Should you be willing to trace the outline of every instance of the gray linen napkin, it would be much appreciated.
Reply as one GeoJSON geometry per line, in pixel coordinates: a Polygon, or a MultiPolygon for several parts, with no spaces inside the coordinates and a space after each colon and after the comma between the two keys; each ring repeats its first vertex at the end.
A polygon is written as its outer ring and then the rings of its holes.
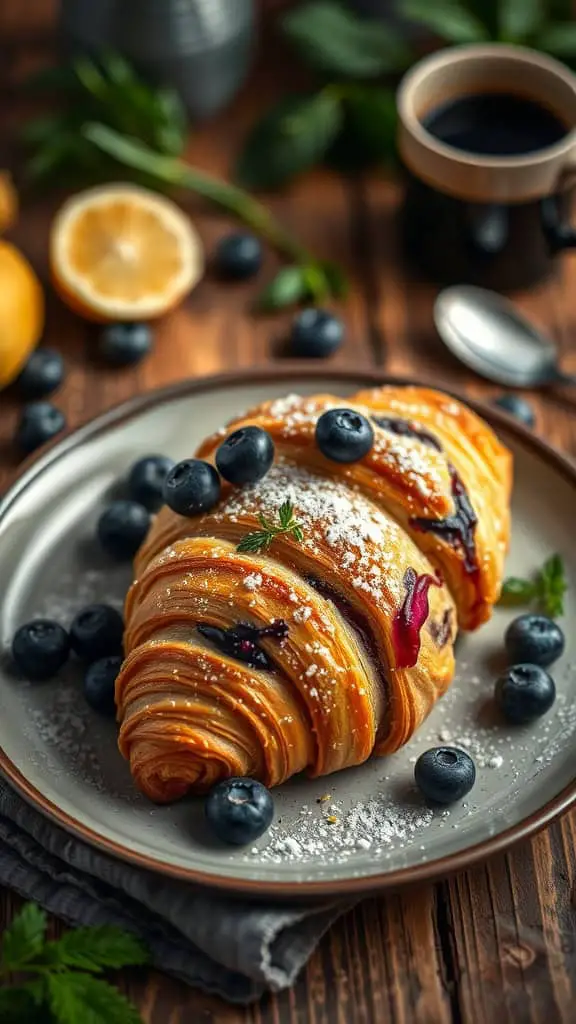
{"type": "Polygon", "coordinates": [[[156,967],[208,992],[217,994],[233,1002],[247,1003],[260,997],[266,991],[289,987],[331,923],[347,908],[341,904],[307,904],[299,907],[234,900],[129,865],[96,850],[60,829],[24,801],[0,778],[0,882],[41,905],[71,925],[114,924],[137,932],[147,944],[156,967]]]}

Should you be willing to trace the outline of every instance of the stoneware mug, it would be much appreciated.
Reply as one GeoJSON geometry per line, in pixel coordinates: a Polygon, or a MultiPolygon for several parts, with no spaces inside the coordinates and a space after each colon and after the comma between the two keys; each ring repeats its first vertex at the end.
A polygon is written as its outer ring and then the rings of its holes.
{"type": "Polygon", "coordinates": [[[567,67],[547,56],[528,49],[500,44],[483,44],[451,48],[423,59],[407,73],[400,85],[397,97],[399,120],[399,150],[407,176],[405,199],[401,212],[401,228],[406,259],[416,272],[440,284],[471,283],[502,291],[529,287],[552,272],[556,255],[567,249],[576,248],[576,231],[568,220],[576,174],[576,78],[567,67]],[[442,140],[426,126],[434,123],[433,112],[465,108],[470,98],[492,93],[494,104],[511,96],[511,101],[532,103],[558,126],[558,135],[540,147],[505,155],[474,151],[442,140]]]}

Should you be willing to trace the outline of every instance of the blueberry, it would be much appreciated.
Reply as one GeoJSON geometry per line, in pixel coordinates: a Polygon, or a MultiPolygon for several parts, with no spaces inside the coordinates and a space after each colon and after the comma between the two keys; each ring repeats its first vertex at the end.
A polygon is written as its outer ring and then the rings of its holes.
{"type": "Polygon", "coordinates": [[[433,802],[440,804],[448,804],[461,799],[469,793],[475,783],[476,773],[474,761],[465,751],[452,747],[437,747],[424,752],[417,760],[414,771],[415,782],[425,797],[433,802]]]}
{"type": "Polygon", "coordinates": [[[73,620],[70,629],[70,643],[73,651],[82,659],[91,662],[106,656],[121,655],[124,626],[122,617],[118,611],[106,604],[92,604],[80,611],[73,620]]]}
{"type": "Polygon", "coordinates": [[[158,511],[164,502],[163,489],[167,476],[175,464],[173,460],[165,456],[159,455],[150,455],[139,460],[131,469],[128,480],[129,498],[139,503],[152,512],[158,511]]]}
{"type": "Polygon", "coordinates": [[[116,713],[115,697],[115,682],[121,668],[123,659],[119,656],[108,656],[94,662],[87,668],[84,679],[84,695],[87,702],[93,710],[112,718],[116,713]]]}
{"type": "Polygon", "coordinates": [[[512,416],[525,425],[530,428],[534,427],[536,420],[534,411],[529,403],[522,397],[513,393],[506,393],[494,399],[493,404],[505,411],[512,416]]]}
{"type": "Polygon", "coordinates": [[[371,450],[374,439],[374,432],[371,424],[362,414],[350,409],[340,408],[328,410],[319,417],[316,427],[316,442],[321,452],[326,458],[341,463],[352,463],[360,460],[371,450]]]}
{"type": "Polygon", "coordinates": [[[216,835],[221,841],[235,845],[243,845],[253,842],[267,830],[273,820],[274,808],[272,797],[268,789],[260,782],[247,778],[233,778],[221,782],[212,789],[207,798],[205,808],[206,817],[216,835]]]}
{"type": "Polygon", "coordinates": [[[495,682],[495,698],[506,719],[513,724],[523,724],[528,723],[544,715],[553,705],[556,693],[554,681],[541,666],[530,664],[515,664],[495,682]]]}
{"type": "Polygon", "coordinates": [[[53,438],[65,428],[66,422],[64,414],[49,402],[34,402],[26,405],[23,410],[21,418],[16,431],[15,440],[18,447],[24,454],[29,454],[53,438]]]}
{"type": "Polygon", "coordinates": [[[301,311],[294,319],[290,335],[290,345],[291,353],[297,357],[324,358],[330,356],[340,347],[344,338],[344,326],[341,319],[325,310],[313,307],[301,311]]]}
{"type": "Polygon", "coordinates": [[[554,621],[546,616],[528,613],[518,617],[508,626],[505,636],[505,649],[511,663],[525,662],[545,667],[549,666],[561,656],[564,650],[565,642],[563,631],[554,621]]]}
{"type": "Polygon", "coordinates": [[[50,394],[60,386],[64,377],[64,362],[60,354],[50,349],[39,348],[32,353],[20,374],[17,380],[17,386],[21,394],[27,399],[34,399],[41,398],[50,394]]]}
{"type": "Polygon", "coordinates": [[[222,477],[231,483],[237,485],[254,483],[264,477],[269,470],[274,460],[275,449],[271,436],[264,430],[256,426],[246,426],[235,431],[224,441],[217,451],[215,460],[217,468],[222,477]]]}
{"type": "Polygon", "coordinates": [[[152,349],[152,331],[149,325],[145,323],[127,323],[110,324],[104,328],[100,337],[99,350],[101,355],[108,363],[118,366],[127,366],[135,364],[142,360],[152,349]]]}
{"type": "Polygon", "coordinates": [[[262,264],[262,245],[258,238],[250,234],[234,233],[223,238],[219,243],[216,251],[215,264],[216,271],[221,277],[231,280],[244,280],[253,276],[259,271],[262,264]]]}
{"type": "Polygon", "coordinates": [[[12,655],[17,668],[30,680],[39,681],[48,679],[55,675],[68,659],[70,647],[69,635],[64,628],[54,621],[43,619],[38,619],[20,627],[13,638],[12,647],[12,655]]]}
{"type": "Polygon", "coordinates": [[[97,536],[102,546],[107,553],[117,560],[130,560],[136,553],[146,537],[150,524],[150,514],[143,506],[135,502],[126,500],[120,500],[112,503],[101,515],[97,525],[97,536]]]}
{"type": "Polygon", "coordinates": [[[165,502],[172,510],[181,515],[192,516],[209,511],[217,504],[220,496],[220,478],[212,465],[202,460],[192,459],[182,461],[173,467],[165,480],[163,492],[165,502]]]}

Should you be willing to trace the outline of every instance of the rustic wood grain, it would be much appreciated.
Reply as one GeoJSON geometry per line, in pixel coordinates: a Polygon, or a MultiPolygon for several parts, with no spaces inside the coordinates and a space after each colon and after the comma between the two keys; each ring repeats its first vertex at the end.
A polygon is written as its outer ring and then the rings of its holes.
{"type": "MultiPolygon", "coordinates": [[[[438,885],[367,901],[345,914],[324,939],[292,991],[269,997],[246,1009],[233,1007],[154,972],[124,972],[118,982],[139,1007],[146,1024],[373,1024],[523,1024],[573,1022],[576,979],[576,817],[572,814],[534,840],[495,860],[438,885]]],[[[342,261],[353,276],[354,286],[343,310],[348,330],[347,343],[335,363],[371,366],[460,387],[475,397],[488,398],[499,390],[472,378],[441,347],[432,327],[433,288],[407,280],[401,268],[395,225],[399,186],[378,179],[351,184],[320,172],[305,178],[282,196],[269,198],[272,208],[318,253],[342,261]]],[[[222,287],[209,274],[185,305],[159,325],[154,354],[139,368],[114,373],[97,363],[94,332],[50,298],[45,342],[59,348],[67,359],[68,377],[57,399],[72,426],[138,391],[179,379],[280,358],[289,316],[257,320],[248,313],[255,286],[222,287]]],[[[47,0],[4,0],[0,7],[1,88],[13,95],[23,72],[41,58],[49,42],[56,2],[47,0]]],[[[203,167],[225,175],[239,142],[260,102],[287,85],[277,77],[278,61],[263,62],[257,80],[228,112],[194,134],[188,157],[203,167]]],[[[576,370],[575,320],[576,260],[567,256],[556,279],[529,296],[518,297],[521,305],[555,337],[568,365],[576,370]]],[[[574,401],[569,392],[530,397],[538,411],[538,431],[558,445],[576,454],[574,401]]],[[[44,201],[26,209],[13,236],[46,278],[46,241],[54,203],[44,201]]],[[[16,396],[0,396],[0,486],[18,462],[11,441],[19,407],[16,396]]],[[[188,204],[210,255],[217,238],[231,226],[226,219],[204,213],[191,200],[188,204]]],[[[20,904],[18,896],[0,891],[0,927],[6,924],[20,904]]],[[[0,122],[4,129],[18,121],[19,107],[4,108],[0,122]]],[[[273,272],[275,260],[269,257],[262,279],[273,272]]]]}

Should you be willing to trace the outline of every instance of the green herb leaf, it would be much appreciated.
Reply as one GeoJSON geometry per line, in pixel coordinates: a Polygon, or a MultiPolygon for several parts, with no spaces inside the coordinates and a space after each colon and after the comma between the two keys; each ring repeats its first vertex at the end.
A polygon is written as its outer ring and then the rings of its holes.
{"type": "Polygon", "coordinates": [[[331,295],[337,299],[342,299],[346,297],[349,291],[350,283],[344,271],[341,266],[330,261],[322,261],[319,265],[323,273],[331,295]]]}
{"type": "Polygon", "coordinates": [[[516,43],[525,41],[539,30],[544,20],[544,6],[542,0],[499,0],[498,10],[499,30],[499,40],[516,43]]]}
{"type": "Polygon", "coordinates": [[[390,165],[396,160],[397,154],[396,144],[398,119],[394,93],[389,89],[371,85],[349,84],[343,92],[344,119],[343,127],[328,155],[329,164],[344,173],[356,173],[378,164],[390,165]]]}
{"type": "Polygon", "coordinates": [[[268,111],[249,136],[236,168],[236,176],[242,185],[251,188],[275,188],[319,162],[338,131],[341,121],[341,107],[339,97],[328,88],[315,94],[303,96],[292,96],[284,99],[275,107],[268,111]]]}
{"type": "Polygon", "coordinates": [[[279,507],[279,518],[281,527],[285,529],[288,528],[292,521],[294,514],[294,508],[290,499],[288,499],[279,507]]]}
{"type": "Polygon", "coordinates": [[[538,48],[548,53],[561,59],[571,59],[576,57],[576,22],[568,22],[549,25],[540,32],[536,40],[536,44],[538,48]]]}
{"type": "Polygon", "coordinates": [[[256,531],[243,537],[237,546],[237,552],[252,553],[265,552],[271,544],[274,535],[268,531],[256,531]]]}
{"type": "Polygon", "coordinates": [[[0,988],[0,1019],[3,1024],[25,1024],[25,1022],[36,1022],[38,1018],[36,1011],[37,1004],[32,994],[27,987],[21,986],[0,988]]]}
{"type": "Polygon", "coordinates": [[[15,917],[3,936],[0,963],[3,972],[10,970],[15,970],[40,954],[43,948],[47,923],[46,913],[34,903],[27,903],[15,917]]]}
{"type": "Polygon", "coordinates": [[[264,289],[258,300],[257,307],[261,312],[272,312],[303,301],[308,295],[308,287],[305,277],[303,268],[299,266],[288,266],[279,270],[275,276],[264,289]]]}
{"type": "Polygon", "coordinates": [[[564,610],[563,603],[564,596],[567,590],[567,584],[563,561],[559,555],[555,554],[545,562],[537,577],[536,585],[538,600],[543,611],[552,618],[562,615],[564,610]]]}
{"type": "Polygon", "coordinates": [[[145,964],[149,958],[146,950],[136,936],[111,926],[72,929],[58,940],[48,944],[47,953],[51,961],[58,964],[98,973],[105,968],[118,969],[127,966],[145,964]]]}
{"type": "Polygon", "coordinates": [[[400,9],[403,16],[427,28],[442,39],[454,43],[468,43],[482,41],[488,38],[488,33],[481,21],[477,18],[463,5],[451,0],[401,0],[400,9]]]}
{"type": "Polygon", "coordinates": [[[377,77],[385,73],[402,71],[408,67],[412,58],[410,50],[396,33],[378,22],[361,19],[340,4],[324,0],[312,0],[286,14],[282,20],[283,29],[290,40],[300,53],[313,67],[337,76],[364,78],[377,77]]]}
{"type": "Polygon", "coordinates": [[[255,531],[246,535],[237,546],[237,551],[254,553],[267,551],[275,538],[279,536],[289,534],[299,543],[304,539],[303,529],[294,517],[294,507],[288,498],[278,509],[278,525],[274,524],[260,513],[258,517],[260,524],[264,528],[260,531],[255,531]]]}
{"type": "Polygon", "coordinates": [[[120,992],[105,982],[90,975],[77,972],[67,972],[48,975],[48,984],[50,1008],[59,1024],[116,1024],[142,1024],[140,1015],[137,1011],[120,992]]]}
{"type": "Polygon", "coordinates": [[[500,603],[523,605],[530,602],[536,595],[536,584],[530,580],[514,577],[510,577],[505,580],[502,587],[500,603]]]}

